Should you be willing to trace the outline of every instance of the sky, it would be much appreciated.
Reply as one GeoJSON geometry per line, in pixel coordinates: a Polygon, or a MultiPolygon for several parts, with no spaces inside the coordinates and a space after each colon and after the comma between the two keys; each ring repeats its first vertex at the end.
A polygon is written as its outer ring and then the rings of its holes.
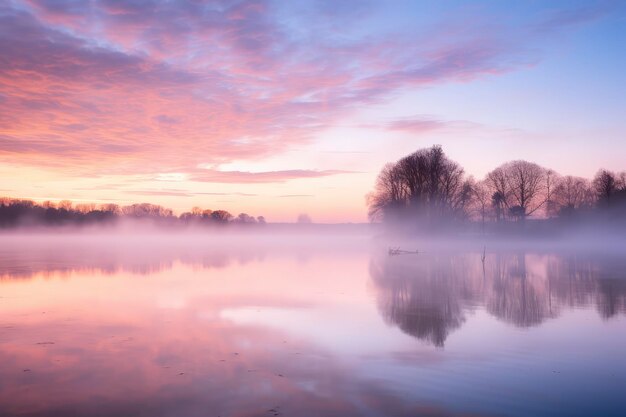
{"type": "Polygon", "coordinates": [[[626,3],[618,1],[433,1],[305,0],[301,1],[59,0],[0,0],[0,195],[37,200],[128,204],[142,202],[164,205],[179,213],[197,206],[265,216],[270,221],[293,221],[303,212],[317,222],[366,222],[365,198],[382,166],[420,148],[438,144],[471,175],[479,179],[496,166],[513,159],[531,160],[565,175],[592,177],[599,168],[626,170],[626,3]]]}

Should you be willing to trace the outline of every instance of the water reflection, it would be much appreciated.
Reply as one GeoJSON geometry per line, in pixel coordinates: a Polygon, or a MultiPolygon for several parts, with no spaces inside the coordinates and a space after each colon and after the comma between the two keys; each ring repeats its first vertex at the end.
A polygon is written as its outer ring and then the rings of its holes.
{"type": "Polygon", "coordinates": [[[329,416],[502,415],[506,416],[587,414],[608,415],[624,405],[618,389],[626,383],[623,357],[626,322],[619,317],[626,312],[625,262],[620,257],[514,252],[488,254],[484,267],[477,253],[451,252],[391,257],[370,247],[334,242],[274,242],[270,240],[170,241],[165,243],[131,239],[112,242],[91,240],[46,242],[22,240],[0,248],[0,416],[258,416],[329,416]],[[535,382],[562,376],[555,371],[568,370],[550,397],[535,382]],[[568,328],[565,311],[578,312],[583,320],[568,328]],[[549,334],[536,335],[546,321],[557,324],[549,334]],[[576,398],[579,402],[568,406],[551,398],[576,398]],[[581,394],[597,387],[587,398],[581,394]]]}
{"type": "Polygon", "coordinates": [[[478,253],[453,253],[425,254],[421,256],[377,256],[370,261],[370,275],[375,284],[380,312],[388,323],[399,327],[403,332],[438,346],[444,346],[447,336],[464,323],[467,314],[478,306],[484,306],[488,312],[499,319],[518,327],[536,326],[551,318],[557,317],[562,308],[584,308],[593,304],[603,318],[608,319],[618,314],[626,312],[626,261],[621,257],[582,256],[578,254],[539,254],[519,252],[515,253],[496,253],[487,257],[483,265],[478,253]]]}
{"type": "Polygon", "coordinates": [[[199,243],[179,241],[168,244],[147,239],[134,242],[110,242],[93,239],[81,241],[73,239],[57,241],[53,244],[23,239],[0,249],[0,279],[27,279],[38,274],[51,275],[78,272],[102,273],[112,275],[122,272],[145,275],[172,268],[174,263],[178,262],[199,268],[225,268],[234,263],[243,264],[256,260],[262,260],[266,254],[268,249],[258,244],[236,246],[209,241],[199,243]]]}

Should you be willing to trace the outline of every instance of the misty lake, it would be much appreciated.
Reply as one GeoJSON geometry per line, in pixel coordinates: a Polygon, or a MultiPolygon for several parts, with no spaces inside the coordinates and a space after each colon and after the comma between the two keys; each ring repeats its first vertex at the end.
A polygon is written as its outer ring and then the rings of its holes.
{"type": "Polygon", "coordinates": [[[531,245],[488,247],[483,264],[482,245],[421,247],[418,255],[389,256],[387,245],[365,237],[334,238],[329,236],[278,238],[234,236],[211,239],[187,237],[3,237],[0,248],[0,416],[421,416],[471,415],[476,416],[626,416],[626,258],[623,253],[600,250],[533,249],[531,245]]]}

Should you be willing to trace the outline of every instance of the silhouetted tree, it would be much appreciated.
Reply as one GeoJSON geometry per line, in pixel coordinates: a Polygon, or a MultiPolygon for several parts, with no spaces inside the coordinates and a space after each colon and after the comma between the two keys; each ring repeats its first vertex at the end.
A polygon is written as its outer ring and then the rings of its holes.
{"type": "Polygon", "coordinates": [[[471,184],[464,180],[463,169],[455,162],[448,159],[439,145],[426,149],[421,149],[401,159],[394,164],[387,164],[381,171],[377,179],[374,191],[368,195],[367,200],[370,218],[374,220],[381,220],[391,223],[398,221],[403,222],[410,222],[417,225],[429,227],[439,226],[446,220],[464,218],[472,195],[471,184]]]}
{"type": "Polygon", "coordinates": [[[173,210],[165,208],[161,206],[147,203],[140,203],[138,204],[134,204],[127,206],[122,207],[122,213],[126,216],[134,218],[165,218],[173,216],[173,210]]]}
{"type": "Polygon", "coordinates": [[[400,168],[395,164],[389,163],[384,166],[377,178],[374,191],[367,196],[368,214],[371,220],[390,221],[397,220],[401,212],[401,209],[405,206],[407,197],[407,191],[400,172],[400,168]]]}
{"type": "Polygon", "coordinates": [[[585,207],[589,208],[593,205],[594,199],[593,191],[588,180],[578,177],[570,176],[566,176],[559,179],[556,184],[554,191],[554,196],[552,200],[555,204],[550,206],[551,214],[563,216],[568,216],[572,215],[574,211],[585,207]]]}
{"type": "Polygon", "coordinates": [[[521,160],[506,163],[492,171],[487,176],[487,180],[495,195],[497,192],[498,199],[503,201],[510,214],[522,220],[535,212],[544,205],[548,198],[546,192],[551,184],[552,174],[548,174],[545,169],[534,163],[521,160]]]}
{"type": "Polygon", "coordinates": [[[220,224],[224,224],[229,222],[232,218],[233,217],[228,211],[222,210],[217,210],[212,212],[211,212],[210,216],[214,221],[220,224]]]}
{"type": "Polygon", "coordinates": [[[489,209],[492,198],[488,185],[483,181],[473,183],[472,188],[473,200],[481,222],[481,227],[484,233],[485,227],[485,223],[486,219],[489,209]]]}
{"type": "Polygon", "coordinates": [[[612,198],[618,189],[618,181],[617,176],[613,172],[603,169],[598,172],[594,178],[593,183],[596,192],[598,203],[607,206],[611,205],[612,198]]]}
{"type": "Polygon", "coordinates": [[[504,219],[504,211],[506,204],[506,197],[501,191],[497,191],[492,194],[491,199],[491,203],[496,215],[496,220],[499,222],[504,219]]]}
{"type": "Polygon", "coordinates": [[[108,212],[117,215],[121,214],[121,209],[118,204],[106,203],[108,204],[104,204],[100,205],[100,210],[106,212],[108,212]]]}
{"type": "Polygon", "coordinates": [[[233,220],[236,222],[242,224],[252,224],[256,223],[256,219],[252,216],[249,215],[245,213],[241,213],[233,220]]]}
{"type": "MultiPolygon", "coordinates": [[[[191,212],[184,212],[178,218],[174,215],[172,210],[161,206],[147,203],[139,203],[120,208],[117,204],[105,204],[98,206],[94,204],[79,204],[73,207],[72,201],[62,201],[57,205],[48,201],[38,205],[32,201],[0,197],[0,227],[33,226],[42,225],[51,226],[99,224],[108,224],[122,218],[155,222],[160,225],[193,224],[225,224],[232,220],[232,215],[223,209],[214,211],[197,207],[193,208],[191,212]]],[[[242,212],[235,221],[242,224],[253,224],[265,221],[264,216],[254,217],[242,212]]]]}

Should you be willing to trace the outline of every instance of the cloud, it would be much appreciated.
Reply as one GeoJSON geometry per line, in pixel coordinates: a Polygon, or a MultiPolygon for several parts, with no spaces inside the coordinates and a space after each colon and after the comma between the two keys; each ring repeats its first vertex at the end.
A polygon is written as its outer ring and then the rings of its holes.
{"type": "Polygon", "coordinates": [[[300,170],[302,169],[258,172],[238,171],[224,171],[209,169],[201,169],[190,175],[188,180],[201,182],[224,183],[272,183],[285,182],[291,180],[309,178],[317,178],[335,175],[357,173],[353,171],[333,170],[325,170],[321,171],[313,170],[300,170]]]}
{"type": "Polygon", "coordinates": [[[124,193],[135,195],[150,196],[163,196],[186,197],[191,197],[195,195],[189,192],[181,191],[177,191],[155,190],[125,190],[124,193]]]}
{"type": "Polygon", "coordinates": [[[259,196],[259,194],[249,193],[235,192],[229,193],[209,192],[198,192],[193,194],[197,195],[201,195],[222,196],[235,196],[252,197],[259,196]]]}
{"type": "Polygon", "coordinates": [[[398,131],[404,131],[416,134],[420,134],[444,128],[448,126],[446,122],[436,119],[432,119],[422,116],[416,116],[418,117],[401,119],[390,122],[385,126],[387,130],[398,131]]]}
{"type": "MultiPolygon", "coordinates": [[[[414,115],[416,116],[406,117],[381,124],[377,126],[392,131],[398,131],[407,132],[416,135],[420,135],[442,130],[458,132],[465,132],[475,130],[484,130],[488,128],[478,123],[460,120],[442,120],[430,115],[414,115]]],[[[370,125],[374,127],[377,125],[370,125]]]]}
{"type": "Polygon", "coordinates": [[[532,27],[539,32],[551,32],[561,30],[573,26],[577,26],[598,20],[606,16],[618,8],[619,2],[615,1],[595,1],[580,7],[561,9],[552,9],[545,13],[540,21],[532,27]]]}
{"type": "Polygon", "coordinates": [[[191,197],[203,195],[214,196],[236,196],[249,197],[258,196],[258,194],[235,192],[228,193],[212,192],[195,192],[183,190],[175,189],[164,189],[160,190],[125,190],[122,192],[129,194],[148,196],[162,196],[185,197],[191,197]]]}
{"type": "MultiPolygon", "coordinates": [[[[398,91],[495,75],[533,64],[538,58],[533,46],[540,38],[526,21],[516,26],[499,23],[496,15],[485,25],[481,19],[438,17],[428,27],[363,30],[363,22],[376,20],[376,4],[361,1],[338,7],[327,2],[309,6],[258,0],[245,2],[220,0],[210,2],[101,0],[89,2],[70,0],[32,0],[3,3],[0,13],[0,161],[51,168],[83,176],[107,174],[149,174],[155,172],[191,172],[198,164],[261,159],[312,142],[319,133],[340,121],[357,108],[384,101],[398,91]]],[[[273,182],[329,175],[327,171],[297,171],[258,172],[194,172],[196,182],[273,182]]],[[[567,26],[584,18],[575,9],[558,13],[542,24],[567,26]]],[[[424,131],[441,127],[434,121],[398,122],[389,129],[424,131]]]]}

